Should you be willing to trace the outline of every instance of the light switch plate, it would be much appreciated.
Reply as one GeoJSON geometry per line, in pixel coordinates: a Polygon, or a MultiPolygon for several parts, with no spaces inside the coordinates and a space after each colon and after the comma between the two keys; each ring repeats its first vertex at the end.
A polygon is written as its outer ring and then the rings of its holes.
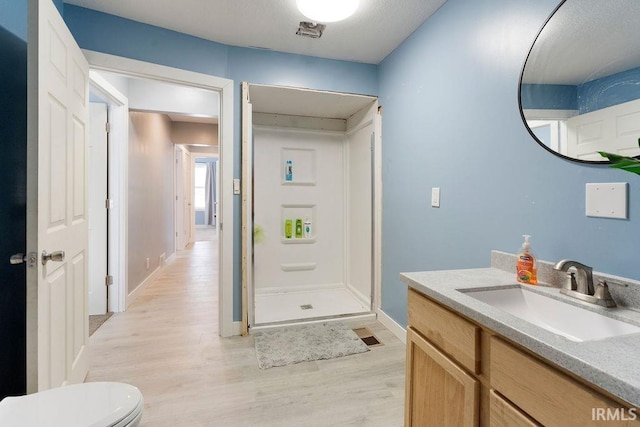
{"type": "Polygon", "coordinates": [[[586,183],[586,199],[585,203],[586,209],[586,215],[590,217],[595,217],[624,219],[628,219],[627,208],[627,203],[628,183],[586,183]]]}
{"type": "Polygon", "coordinates": [[[440,188],[438,187],[434,187],[432,188],[431,201],[431,206],[434,207],[440,207],[440,188]]]}
{"type": "Polygon", "coordinates": [[[240,184],[240,179],[233,179],[233,194],[235,195],[239,195],[241,191],[240,184]]]}

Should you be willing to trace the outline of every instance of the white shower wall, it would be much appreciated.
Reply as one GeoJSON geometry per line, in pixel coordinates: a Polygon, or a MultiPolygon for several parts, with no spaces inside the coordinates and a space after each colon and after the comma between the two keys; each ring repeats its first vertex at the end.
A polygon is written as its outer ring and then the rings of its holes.
{"type": "Polygon", "coordinates": [[[345,231],[345,135],[341,133],[271,127],[254,126],[254,229],[262,229],[262,235],[254,240],[254,288],[256,295],[275,292],[289,292],[345,285],[345,262],[346,258],[345,231]],[[310,239],[295,238],[295,222],[298,218],[302,220],[309,219],[312,223],[312,234],[310,239]],[[284,169],[286,160],[293,160],[293,176],[291,182],[285,181],[284,169]],[[285,238],[285,219],[291,219],[293,224],[293,236],[289,239],[285,238]]]}
{"type": "Polygon", "coordinates": [[[374,125],[371,118],[375,112],[375,105],[368,111],[363,111],[350,119],[347,124],[348,128],[346,144],[346,173],[347,221],[346,234],[347,256],[347,288],[365,304],[370,305],[372,293],[372,240],[373,208],[372,141],[374,130],[374,125]]]}

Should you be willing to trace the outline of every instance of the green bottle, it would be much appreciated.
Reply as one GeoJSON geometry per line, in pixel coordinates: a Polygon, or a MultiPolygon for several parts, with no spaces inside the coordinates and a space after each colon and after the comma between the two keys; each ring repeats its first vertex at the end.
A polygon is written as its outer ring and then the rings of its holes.
{"type": "Polygon", "coordinates": [[[292,220],[290,219],[286,219],[285,222],[285,238],[289,239],[292,238],[292,220]]]}
{"type": "Polygon", "coordinates": [[[295,237],[298,238],[302,238],[303,232],[303,224],[302,219],[298,218],[297,220],[296,218],[295,233],[295,237]]]}

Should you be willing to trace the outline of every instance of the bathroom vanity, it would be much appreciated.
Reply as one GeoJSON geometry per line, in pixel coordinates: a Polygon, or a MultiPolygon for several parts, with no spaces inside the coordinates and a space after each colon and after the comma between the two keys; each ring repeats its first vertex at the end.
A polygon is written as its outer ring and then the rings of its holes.
{"type": "MultiPolygon", "coordinates": [[[[586,306],[560,294],[556,287],[516,285],[514,274],[495,268],[477,269],[403,273],[400,278],[409,286],[408,303],[405,426],[437,425],[442,426],[531,426],[640,425],[640,331],[640,312],[622,307],[612,309],[586,306]],[[586,335],[572,335],[540,326],[484,301],[474,298],[473,293],[504,288],[522,289],[522,293],[533,292],[544,298],[582,310],[593,316],[622,321],[619,332],[602,332],[613,336],[602,337],[596,326],[583,328],[586,335]]],[[[542,317],[552,318],[555,314],[542,311],[542,317]]]]}

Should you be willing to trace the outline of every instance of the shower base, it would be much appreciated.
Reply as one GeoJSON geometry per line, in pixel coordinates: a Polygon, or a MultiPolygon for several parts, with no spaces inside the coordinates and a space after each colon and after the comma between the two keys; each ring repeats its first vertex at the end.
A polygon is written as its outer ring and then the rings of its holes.
{"type": "Polygon", "coordinates": [[[328,288],[300,291],[257,294],[255,298],[255,310],[254,321],[255,325],[268,324],[283,322],[369,313],[371,312],[370,307],[366,305],[346,288],[340,287],[338,288],[328,288]]]}

